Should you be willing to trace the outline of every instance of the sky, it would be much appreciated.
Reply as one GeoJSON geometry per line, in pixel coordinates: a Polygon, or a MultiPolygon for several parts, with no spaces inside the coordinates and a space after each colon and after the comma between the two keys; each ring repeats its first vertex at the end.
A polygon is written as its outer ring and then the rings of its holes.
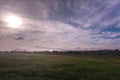
{"type": "Polygon", "coordinates": [[[31,50],[29,51],[38,50],[90,50],[111,49],[120,49],[120,0],[0,0],[0,50],[31,50]],[[12,15],[19,17],[21,19],[22,23],[19,27],[14,29],[7,26],[4,18],[9,16],[12,15]]]}

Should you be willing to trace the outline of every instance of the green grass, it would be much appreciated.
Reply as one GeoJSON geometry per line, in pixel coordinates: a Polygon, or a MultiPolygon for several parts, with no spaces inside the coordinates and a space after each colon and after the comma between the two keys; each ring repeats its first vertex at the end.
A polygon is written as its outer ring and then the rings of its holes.
{"type": "Polygon", "coordinates": [[[58,55],[40,54],[11,54],[7,53],[9,54],[0,54],[0,80],[120,80],[120,61],[119,57],[114,57],[96,56],[78,56],[62,55],[58,55]]]}

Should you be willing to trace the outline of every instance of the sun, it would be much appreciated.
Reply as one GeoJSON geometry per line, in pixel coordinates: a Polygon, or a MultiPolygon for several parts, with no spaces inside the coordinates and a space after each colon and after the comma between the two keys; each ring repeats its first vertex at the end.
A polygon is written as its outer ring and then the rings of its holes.
{"type": "Polygon", "coordinates": [[[22,24],[22,20],[17,16],[8,16],[5,18],[5,22],[6,22],[8,27],[13,28],[19,28],[22,24]]]}

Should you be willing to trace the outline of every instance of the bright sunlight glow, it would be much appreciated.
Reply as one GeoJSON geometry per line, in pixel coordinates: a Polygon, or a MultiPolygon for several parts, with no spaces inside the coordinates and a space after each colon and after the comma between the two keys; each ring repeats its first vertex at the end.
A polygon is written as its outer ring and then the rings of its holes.
{"type": "Polygon", "coordinates": [[[22,22],[20,18],[16,16],[8,16],[5,18],[5,22],[6,22],[8,27],[13,28],[19,28],[20,26],[21,24],[22,26],[22,22]]]}

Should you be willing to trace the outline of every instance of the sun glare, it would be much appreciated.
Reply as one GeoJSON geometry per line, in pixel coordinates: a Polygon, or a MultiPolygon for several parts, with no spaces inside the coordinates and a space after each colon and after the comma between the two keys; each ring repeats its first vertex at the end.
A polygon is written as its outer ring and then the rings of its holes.
{"type": "Polygon", "coordinates": [[[5,18],[5,22],[6,22],[8,27],[13,28],[19,28],[20,26],[21,24],[22,26],[22,22],[20,18],[16,16],[8,16],[5,18]]]}

